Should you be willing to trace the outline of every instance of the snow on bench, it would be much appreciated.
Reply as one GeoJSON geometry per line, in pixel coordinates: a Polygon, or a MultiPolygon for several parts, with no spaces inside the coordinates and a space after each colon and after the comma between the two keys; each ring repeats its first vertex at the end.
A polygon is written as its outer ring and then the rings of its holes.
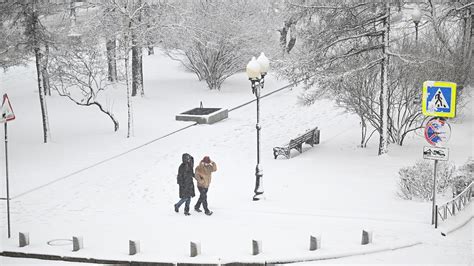
{"type": "Polygon", "coordinates": [[[279,155],[283,155],[287,158],[289,159],[290,157],[290,153],[291,149],[295,149],[299,151],[301,153],[303,152],[302,148],[302,144],[305,143],[311,145],[313,148],[314,144],[319,144],[320,136],[320,130],[316,127],[313,129],[307,130],[305,133],[293,139],[292,139],[287,143],[283,145],[274,147],[273,150],[274,158],[276,159],[279,155]]]}

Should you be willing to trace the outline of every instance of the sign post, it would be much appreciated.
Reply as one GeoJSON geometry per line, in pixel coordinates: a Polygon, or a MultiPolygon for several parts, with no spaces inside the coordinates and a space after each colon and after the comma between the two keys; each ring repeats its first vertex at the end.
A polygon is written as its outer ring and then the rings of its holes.
{"type": "Polygon", "coordinates": [[[442,119],[436,118],[432,118],[427,124],[425,128],[425,137],[428,143],[432,145],[432,147],[424,147],[423,151],[423,155],[424,159],[429,159],[434,160],[433,186],[432,201],[432,224],[435,224],[436,212],[435,206],[436,204],[436,193],[437,165],[439,160],[447,161],[449,157],[449,150],[446,148],[436,147],[448,141],[450,136],[450,127],[448,123],[442,119]]]}
{"type": "Polygon", "coordinates": [[[436,209],[436,190],[437,172],[437,166],[438,160],[434,160],[434,171],[433,175],[434,179],[433,183],[433,187],[432,212],[432,224],[435,224],[436,214],[437,216],[436,209]]]}
{"type": "Polygon", "coordinates": [[[435,224],[436,214],[436,192],[437,170],[437,165],[439,160],[446,161],[448,160],[449,156],[449,149],[446,148],[434,147],[425,146],[423,150],[423,155],[424,159],[427,159],[434,160],[433,187],[433,193],[432,198],[433,196],[432,209],[432,224],[435,224]]]}
{"type": "Polygon", "coordinates": [[[423,115],[433,117],[426,125],[424,134],[427,141],[433,147],[424,147],[423,154],[424,159],[429,159],[434,160],[433,189],[432,202],[432,224],[435,224],[435,220],[437,215],[436,210],[436,190],[437,168],[438,160],[448,160],[449,156],[449,150],[446,148],[441,148],[449,139],[451,132],[451,128],[444,118],[454,118],[456,113],[456,83],[440,81],[426,81],[423,83],[422,98],[422,111],[423,115]]]}
{"type": "Polygon", "coordinates": [[[10,221],[10,201],[9,188],[9,184],[8,157],[8,149],[7,126],[7,122],[4,123],[5,141],[5,150],[6,176],[6,186],[7,214],[8,234],[8,238],[12,237],[11,236],[10,221]]]}
{"type": "Polygon", "coordinates": [[[5,152],[6,174],[6,189],[7,211],[7,220],[8,234],[8,238],[12,237],[11,236],[10,215],[10,203],[9,186],[9,182],[8,159],[8,147],[7,122],[15,119],[15,116],[8,97],[6,93],[3,96],[3,100],[1,108],[1,118],[0,122],[4,123],[5,143],[5,152]]]}

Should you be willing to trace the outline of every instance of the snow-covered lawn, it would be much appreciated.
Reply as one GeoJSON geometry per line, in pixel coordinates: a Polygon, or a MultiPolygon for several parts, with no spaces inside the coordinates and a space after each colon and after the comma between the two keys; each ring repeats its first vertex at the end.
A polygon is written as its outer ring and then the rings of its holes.
{"type": "MultiPolygon", "coordinates": [[[[415,263],[427,263],[425,252],[441,257],[440,250],[444,240],[438,238],[439,232],[431,227],[431,202],[403,201],[396,196],[399,168],[422,159],[422,147],[428,145],[419,133],[410,136],[403,147],[392,145],[388,155],[377,157],[377,135],[373,137],[367,149],[358,148],[360,131],[358,118],[334,107],[330,101],[322,100],[309,107],[296,105],[299,88],[283,90],[261,100],[263,182],[266,199],[258,202],[252,201],[255,178],[254,172],[256,160],[255,102],[229,113],[229,118],[212,125],[196,125],[162,139],[158,138],[193,123],[175,121],[175,115],[198,106],[232,108],[253,99],[249,82],[243,73],[226,80],[221,91],[210,91],[190,73],[185,72],[178,64],[159,54],[144,58],[145,98],[134,98],[134,138],[126,139],[126,101],[124,87],[118,86],[100,97],[113,110],[122,127],[116,134],[109,119],[93,107],[80,107],[56,95],[47,99],[52,138],[49,144],[42,144],[41,118],[33,68],[17,68],[0,75],[0,89],[8,93],[17,119],[8,123],[12,238],[6,238],[6,201],[0,201],[0,250],[17,251],[110,259],[128,260],[128,240],[141,240],[141,251],[133,260],[155,261],[222,262],[236,260],[288,259],[313,255],[331,255],[420,242],[425,243],[409,249],[415,263]],[[175,177],[184,152],[191,153],[197,163],[206,154],[218,164],[209,192],[210,209],[215,213],[210,217],[194,212],[188,217],[174,212],[173,205],[179,198],[175,177]],[[305,146],[302,155],[293,150],[291,159],[273,159],[272,148],[316,125],[321,131],[321,143],[312,148],[305,146]],[[48,246],[46,242],[53,239],[69,239],[77,235],[83,236],[85,248],[77,253],[71,253],[71,246],[48,246]],[[312,253],[308,252],[310,234],[322,235],[322,249],[312,253]],[[196,258],[189,258],[189,241],[201,241],[203,254],[196,258]],[[374,230],[373,245],[360,246],[361,229],[374,230]],[[263,240],[264,253],[255,257],[251,255],[251,239],[263,240]],[[31,246],[17,248],[18,232],[30,232],[31,246]]],[[[473,118],[471,109],[460,114],[452,124],[452,137],[449,143],[451,160],[460,166],[473,153],[473,118]]],[[[471,233],[471,238],[458,233],[462,243],[448,253],[450,263],[468,263],[472,256],[472,221],[463,232],[471,233]]],[[[375,263],[406,263],[407,252],[377,253],[375,263]]],[[[265,82],[265,91],[270,92],[287,84],[269,75],[265,82]]],[[[6,197],[4,174],[0,181],[0,197],[6,197]]],[[[4,155],[1,151],[0,173],[5,173],[4,155]]],[[[457,239],[454,233],[449,239],[457,239]]]]}

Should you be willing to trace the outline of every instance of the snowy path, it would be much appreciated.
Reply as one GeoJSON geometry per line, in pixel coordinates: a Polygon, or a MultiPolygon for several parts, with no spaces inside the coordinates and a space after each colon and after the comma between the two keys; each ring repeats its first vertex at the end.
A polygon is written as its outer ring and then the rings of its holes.
{"type": "MultiPolygon", "coordinates": [[[[308,159],[318,162],[318,155],[330,155],[331,140],[343,136],[331,133],[327,125],[346,118],[338,115],[328,118],[328,114],[323,113],[318,124],[324,135],[335,135],[312,149],[289,160],[272,160],[271,143],[263,142],[265,181],[268,199],[263,202],[250,202],[253,188],[253,161],[245,159],[254,155],[252,139],[254,122],[249,119],[242,119],[251,108],[234,111],[231,118],[218,124],[197,126],[128,154],[80,173],[71,178],[25,195],[12,201],[15,230],[32,232],[32,239],[43,239],[68,238],[72,234],[84,235],[89,250],[100,251],[100,257],[112,257],[116,254],[123,254],[128,239],[141,239],[144,254],[157,254],[159,259],[164,255],[175,260],[187,253],[187,242],[193,239],[201,240],[206,256],[228,258],[245,256],[248,252],[249,241],[254,238],[263,239],[267,256],[306,250],[309,233],[322,233],[328,250],[352,249],[359,245],[361,229],[372,228],[375,232],[374,238],[386,243],[401,240],[400,231],[426,231],[431,230],[417,214],[400,218],[400,214],[385,212],[385,207],[375,201],[383,199],[389,200],[388,191],[372,189],[377,182],[375,176],[354,180],[350,178],[343,179],[346,186],[340,186],[340,177],[367,171],[365,166],[338,169],[335,165],[308,164],[308,159]],[[176,162],[182,152],[189,152],[200,158],[207,149],[218,162],[219,171],[216,175],[211,189],[210,202],[215,214],[212,218],[196,214],[186,218],[173,212],[171,207],[175,200],[175,180],[176,162]],[[222,247],[222,236],[233,241],[229,245],[237,246],[228,250],[222,247]],[[366,190],[353,191],[351,187],[360,186],[361,182],[371,183],[366,190]],[[50,224],[55,224],[55,230],[50,232],[50,224]],[[207,136],[197,141],[194,136],[207,136]],[[302,187],[298,184],[308,183],[312,185],[302,187]],[[337,193],[330,192],[331,188],[337,188],[337,193]],[[36,228],[34,234],[30,228],[36,228]]],[[[280,142],[287,136],[305,129],[298,125],[296,116],[302,116],[290,100],[285,107],[281,102],[282,95],[267,99],[277,101],[285,112],[262,117],[264,121],[284,120],[288,124],[287,131],[278,130],[279,124],[263,124],[265,138],[280,142]]],[[[338,152],[333,155],[339,157],[337,164],[354,159],[338,152]]],[[[399,211],[404,212],[403,206],[399,206],[399,211]]]]}
{"type": "MultiPolygon", "coordinates": [[[[430,225],[430,202],[402,201],[395,196],[398,169],[420,158],[421,140],[415,136],[402,147],[392,147],[389,156],[376,157],[376,139],[365,149],[358,148],[359,126],[357,118],[334,108],[330,102],[322,100],[309,108],[295,105],[300,89],[286,90],[262,99],[262,161],[266,201],[251,202],[255,179],[255,104],[250,104],[230,113],[229,118],[213,125],[194,126],[119,157],[28,193],[24,193],[88,166],[121,153],[189,124],[174,121],[174,114],[195,106],[199,99],[206,99],[205,106],[233,107],[252,99],[246,79],[239,75],[225,83],[230,87],[222,92],[209,92],[189,74],[168,67],[173,74],[148,75],[148,88],[167,88],[162,90],[147,90],[147,99],[136,99],[136,136],[128,140],[123,137],[124,128],[118,134],[110,135],[110,125],[95,113],[72,108],[61,98],[51,98],[49,109],[55,115],[54,142],[40,146],[28,130],[38,132],[40,127],[26,112],[38,100],[29,93],[17,92],[16,110],[25,117],[12,124],[12,195],[22,195],[11,200],[13,239],[7,240],[5,212],[0,213],[0,229],[3,236],[0,248],[4,250],[18,250],[71,256],[70,247],[52,247],[45,244],[48,240],[70,238],[74,235],[83,235],[86,248],[74,255],[103,258],[127,259],[128,240],[140,239],[143,252],[133,258],[139,260],[189,261],[189,240],[200,240],[204,253],[196,260],[253,259],[250,253],[251,239],[262,239],[265,253],[259,259],[307,254],[309,234],[321,234],[323,238],[322,254],[360,249],[361,229],[373,229],[375,246],[431,239],[436,233],[430,225]],[[176,172],[183,152],[191,153],[196,161],[208,154],[219,164],[209,194],[210,207],[216,213],[210,217],[192,212],[190,218],[173,212],[172,206],[177,200],[176,172]],[[321,128],[321,143],[301,154],[293,151],[291,160],[273,159],[272,147],[314,126],[321,128]],[[30,232],[32,245],[23,249],[17,248],[17,232],[30,232]]],[[[450,154],[458,161],[464,161],[471,151],[459,148],[450,154]]],[[[471,139],[469,119],[467,125],[454,125],[460,134],[471,139]]],[[[282,84],[270,77],[265,87],[279,88],[282,84]]],[[[453,147],[465,147],[465,143],[453,140],[453,147]]],[[[153,63],[166,64],[159,55],[153,63]]],[[[117,96],[115,106],[125,106],[117,96]]]]}

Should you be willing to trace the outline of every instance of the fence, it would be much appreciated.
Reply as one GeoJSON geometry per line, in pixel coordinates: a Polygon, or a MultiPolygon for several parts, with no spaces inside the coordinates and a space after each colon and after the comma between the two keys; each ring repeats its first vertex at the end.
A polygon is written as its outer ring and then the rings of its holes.
{"type": "Polygon", "coordinates": [[[438,226],[438,216],[443,221],[447,220],[450,216],[454,216],[457,212],[463,209],[471,200],[474,195],[473,194],[474,182],[471,182],[469,186],[468,186],[459,194],[454,198],[448,201],[443,204],[435,206],[435,214],[436,212],[435,221],[435,228],[439,227],[438,226]]]}

